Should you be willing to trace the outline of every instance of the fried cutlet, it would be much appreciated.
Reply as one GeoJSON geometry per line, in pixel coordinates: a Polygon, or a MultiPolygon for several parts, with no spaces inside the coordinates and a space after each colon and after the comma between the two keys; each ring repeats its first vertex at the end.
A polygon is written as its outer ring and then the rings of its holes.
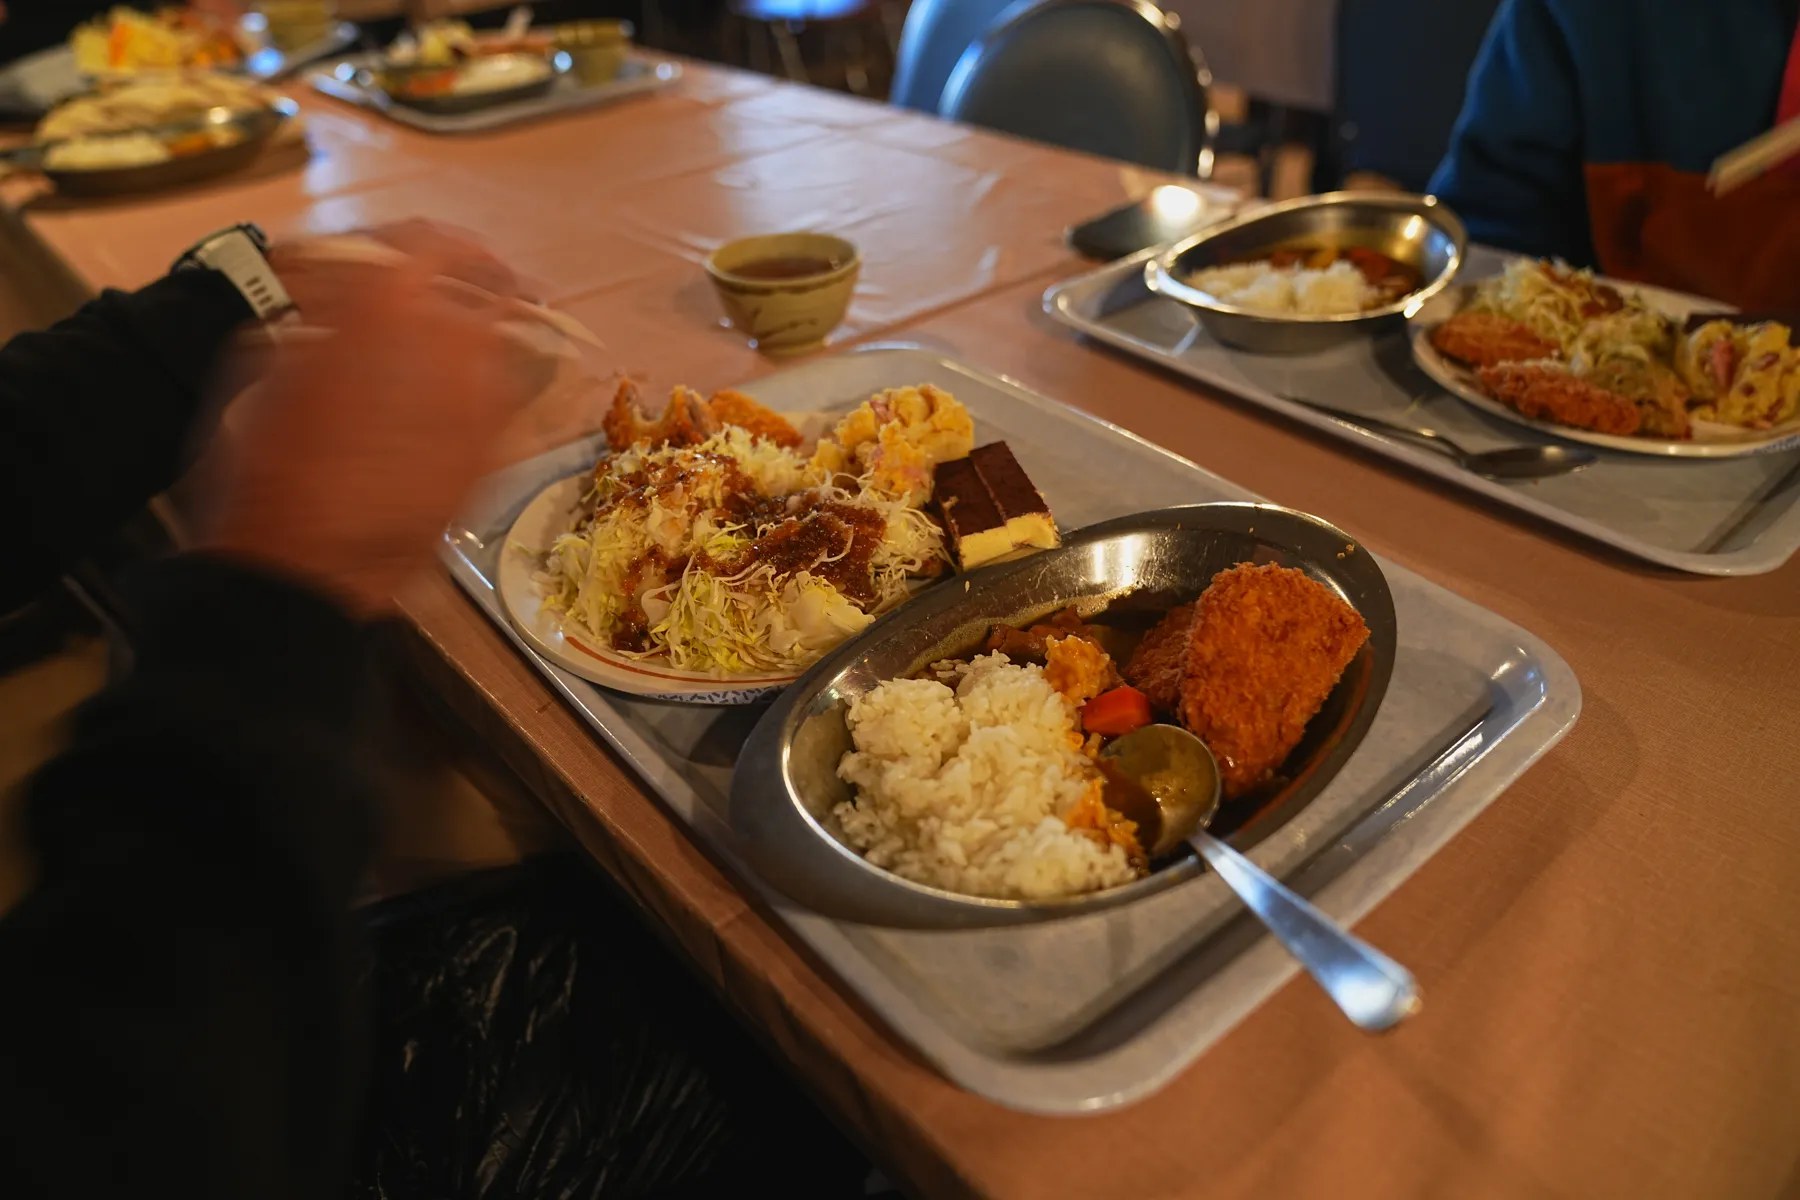
{"type": "Polygon", "coordinates": [[[754,436],[784,447],[799,448],[805,439],[787,420],[750,397],[736,391],[727,389],[714,394],[707,403],[711,413],[720,423],[744,428],[754,436]]]}
{"type": "Polygon", "coordinates": [[[1637,405],[1626,397],[1579,378],[1565,370],[1547,365],[1508,363],[1481,368],[1477,375],[1488,394],[1529,417],[1614,435],[1628,436],[1638,433],[1643,422],[1637,405]]]}
{"type": "Polygon", "coordinates": [[[613,450],[621,450],[640,442],[648,442],[652,447],[697,445],[717,431],[720,423],[700,395],[688,388],[676,387],[661,415],[653,421],[643,411],[639,392],[635,384],[629,379],[621,381],[609,410],[602,422],[602,428],[613,450]]]}
{"type": "Polygon", "coordinates": [[[1183,723],[1210,747],[1219,765],[1226,798],[1240,795],[1268,781],[1301,739],[1306,727],[1370,634],[1359,613],[1328,588],[1295,568],[1243,565],[1218,573],[1200,599],[1189,639],[1179,712],[1183,723]]]}
{"type": "Polygon", "coordinates": [[[1179,708],[1181,683],[1184,675],[1188,646],[1197,605],[1191,603],[1171,608],[1161,621],[1146,633],[1125,667],[1124,676],[1127,682],[1145,694],[1154,708],[1171,714],[1179,708]]]}
{"type": "Polygon", "coordinates": [[[1556,356],[1558,345],[1539,336],[1523,323],[1498,313],[1483,311],[1464,311],[1456,314],[1432,330],[1430,339],[1434,347],[1447,356],[1475,367],[1491,366],[1499,363],[1536,360],[1556,356]]]}

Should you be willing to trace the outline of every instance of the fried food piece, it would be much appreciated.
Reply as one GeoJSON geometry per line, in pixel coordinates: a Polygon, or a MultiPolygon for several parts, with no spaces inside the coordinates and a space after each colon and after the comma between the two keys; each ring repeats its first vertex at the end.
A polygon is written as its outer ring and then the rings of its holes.
{"type": "Polygon", "coordinates": [[[1550,365],[1504,363],[1479,369],[1478,375],[1482,386],[1492,396],[1528,417],[1557,422],[1568,426],[1622,436],[1636,435],[1642,425],[1638,407],[1625,397],[1578,378],[1566,370],[1550,365]]]}
{"type": "Polygon", "coordinates": [[[1301,739],[1308,724],[1370,634],[1359,613],[1330,590],[1298,569],[1244,564],[1219,573],[1200,598],[1189,641],[1180,708],[1181,721],[1208,745],[1219,763],[1225,797],[1236,797],[1268,781],[1301,739]]]}
{"type": "Polygon", "coordinates": [[[612,449],[619,450],[646,441],[651,447],[696,445],[718,431],[720,424],[698,393],[688,388],[677,386],[661,415],[653,421],[643,412],[639,391],[634,382],[622,379],[609,410],[602,422],[602,428],[612,449]]]}
{"type": "Polygon", "coordinates": [[[616,451],[623,450],[641,440],[647,439],[653,423],[642,412],[640,393],[633,380],[621,379],[611,405],[602,422],[602,428],[610,447],[616,451]]]}
{"type": "Polygon", "coordinates": [[[719,423],[746,429],[754,436],[784,447],[799,448],[805,439],[787,420],[750,397],[734,390],[726,389],[714,394],[707,403],[708,408],[719,423]]]}
{"type": "Polygon", "coordinates": [[[1434,347],[1447,356],[1474,367],[1485,367],[1500,363],[1536,360],[1555,356],[1559,349],[1556,344],[1539,336],[1523,323],[1501,314],[1487,311],[1464,311],[1456,314],[1431,331],[1430,339],[1434,347]]]}
{"type": "Polygon", "coordinates": [[[1124,680],[1145,694],[1155,709],[1164,712],[1175,712],[1180,704],[1181,683],[1185,675],[1187,652],[1198,605],[1192,603],[1171,608],[1161,622],[1146,633],[1124,669],[1124,680]]]}
{"type": "Polygon", "coordinates": [[[1077,635],[1046,639],[1045,680],[1072,705],[1078,706],[1120,683],[1120,677],[1111,656],[1095,642],[1077,635]]]}

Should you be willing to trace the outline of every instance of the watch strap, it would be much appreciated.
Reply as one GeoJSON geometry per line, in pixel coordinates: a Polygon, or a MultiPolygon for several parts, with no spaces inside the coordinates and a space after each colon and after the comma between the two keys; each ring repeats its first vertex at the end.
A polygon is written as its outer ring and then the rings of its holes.
{"type": "Polygon", "coordinates": [[[270,321],[292,310],[294,303],[265,256],[266,240],[257,226],[245,224],[228,228],[206,238],[176,261],[175,269],[205,268],[220,272],[238,290],[258,320],[270,321]]]}

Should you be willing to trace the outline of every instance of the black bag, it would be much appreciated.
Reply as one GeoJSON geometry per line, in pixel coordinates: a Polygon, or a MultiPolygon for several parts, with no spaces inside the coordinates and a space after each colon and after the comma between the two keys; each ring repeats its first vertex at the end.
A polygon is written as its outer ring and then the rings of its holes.
{"type": "Polygon", "coordinates": [[[369,911],[374,1009],[369,1107],[352,1195],[366,1200],[581,1200],[599,1197],[765,1195],[860,1197],[870,1165],[749,1038],[729,1013],[584,863],[558,857],[479,874],[376,906],[369,911]]]}

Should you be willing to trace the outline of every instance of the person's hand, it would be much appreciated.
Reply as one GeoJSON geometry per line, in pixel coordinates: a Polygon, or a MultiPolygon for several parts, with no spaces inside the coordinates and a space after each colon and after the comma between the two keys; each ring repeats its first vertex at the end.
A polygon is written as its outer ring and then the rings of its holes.
{"type": "Polygon", "coordinates": [[[317,337],[280,343],[242,430],[205,548],[260,564],[317,585],[365,616],[386,611],[396,589],[428,559],[434,542],[476,478],[492,466],[492,451],[510,417],[527,398],[528,384],[508,364],[493,313],[448,298],[429,281],[449,265],[427,255],[399,267],[367,269],[357,287],[334,298],[331,330],[317,337]]]}

